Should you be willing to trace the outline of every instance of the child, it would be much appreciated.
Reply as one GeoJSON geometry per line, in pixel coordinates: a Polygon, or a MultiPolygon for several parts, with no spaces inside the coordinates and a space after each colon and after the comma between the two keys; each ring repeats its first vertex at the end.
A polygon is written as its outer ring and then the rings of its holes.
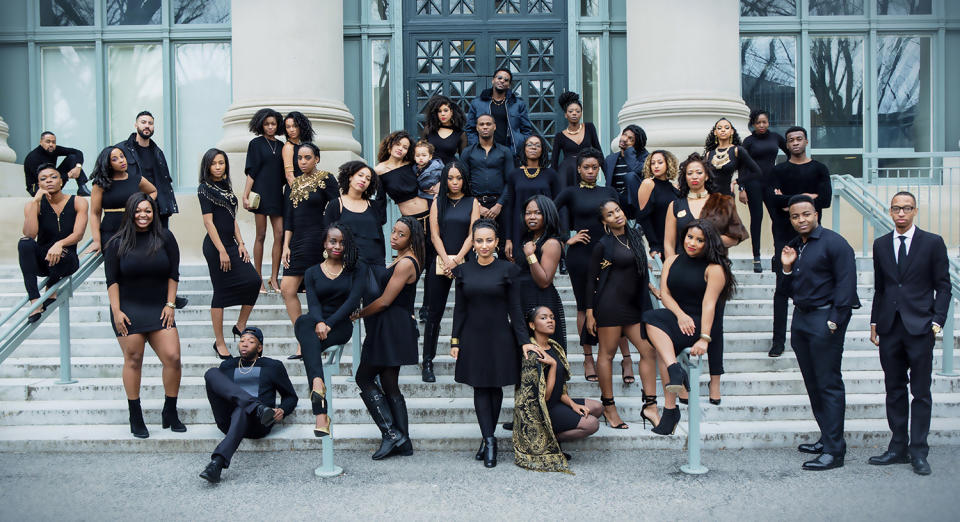
{"type": "Polygon", "coordinates": [[[417,178],[419,189],[418,196],[428,200],[432,201],[437,192],[443,165],[439,159],[433,159],[434,146],[426,140],[421,139],[416,143],[415,148],[414,160],[417,166],[417,178]]]}

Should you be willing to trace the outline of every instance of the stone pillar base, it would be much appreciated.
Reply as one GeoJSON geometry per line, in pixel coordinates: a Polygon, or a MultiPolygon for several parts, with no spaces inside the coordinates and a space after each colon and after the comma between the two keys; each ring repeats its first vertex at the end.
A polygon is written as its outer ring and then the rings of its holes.
{"type": "Polygon", "coordinates": [[[313,99],[295,100],[287,100],[278,103],[275,99],[249,101],[232,105],[223,116],[224,128],[224,135],[218,147],[228,152],[245,152],[249,142],[253,137],[248,128],[249,122],[258,109],[270,107],[285,115],[297,109],[310,119],[315,132],[314,143],[323,151],[346,151],[360,155],[362,146],[351,136],[354,128],[354,118],[343,103],[332,100],[313,99]]]}
{"type": "Polygon", "coordinates": [[[708,133],[717,120],[724,118],[729,119],[737,129],[742,139],[748,135],[747,124],[749,109],[740,97],[727,97],[719,96],[715,93],[690,93],[667,97],[659,96],[655,98],[635,98],[627,101],[618,116],[618,122],[621,128],[629,124],[636,124],[643,128],[649,139],[647,149],[652,151],[661,148],[670,150],[679,157],[694,151],[702,151],[704,142],[708,133]]]}
{"type": "Polygon", "coordinates": [[[14,163],[16,160],[16,152],[8,145],[7,140],[9,136],[9,128],[1,116],[0,119],[0,162],[14,163]]]}

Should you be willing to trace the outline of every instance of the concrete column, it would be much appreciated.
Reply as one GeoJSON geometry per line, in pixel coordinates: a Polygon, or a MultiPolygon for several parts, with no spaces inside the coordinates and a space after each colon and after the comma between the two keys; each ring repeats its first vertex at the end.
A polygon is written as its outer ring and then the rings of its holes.
{"type": "Polygon", "coordinates": [[[680,155],[702,149],[705,137],[715,122],[722,117],[730,119],[742,137],[748,136],[747,121],[750,111],[740,96],[739,29],[739,0],[630,0],[627,12],[628,86],[629,96],[617,118],[621,128],[629,124],[639,124],[648,134],[648,149],[666,148],[680,155]]]}
{"type": "Polygon", "coordinates": [[[0,115],[0,162],[14,163],[16,160],[16,152],[8,145],[7,140],[9,136],[9,128],[2,117],[0,115]]]}
{"type": "Polygon", "coordinates": [[[232,153],[245,153],[249,141],[254,136],[246,130],[250,118],[260,108],[271,107],[284,114],[293,110],[300,110],[310,119],[316,134],[314,142],[322,151],[320,167],[335,172],[338,165],[361,154],[361,145],[353,138],[354,118],[344,103],[344,68],[342,0],[232,0],[232,83],[233,103],[223,117],[224,135],[219,147],[231,154],[231,162],[242,161],[243,157],[232,153]]]}

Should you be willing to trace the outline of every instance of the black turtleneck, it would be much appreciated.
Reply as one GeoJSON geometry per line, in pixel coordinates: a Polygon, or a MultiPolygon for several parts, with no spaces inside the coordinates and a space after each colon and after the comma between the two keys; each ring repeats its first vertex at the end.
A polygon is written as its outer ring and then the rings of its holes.
{"type": "Polygon", "coordinates": [[[761,170],[763,179],[766,180],[775,164],[778,153],[782,151],[789,156],[784,137],[775,132],[769,131],[759,134],[755,132],[744,139],[742,145],[748,152],[757,164],[761,170]]]}

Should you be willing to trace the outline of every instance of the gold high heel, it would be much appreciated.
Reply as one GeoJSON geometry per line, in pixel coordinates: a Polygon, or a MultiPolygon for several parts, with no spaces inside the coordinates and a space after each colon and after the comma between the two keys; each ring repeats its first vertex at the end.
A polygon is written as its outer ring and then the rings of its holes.
{"type": "MultiPolygon", "coordinates": [[[[327,405],[325,397],[325,389],[322,393],[316,390],[311,390],[310,398],[312,406],[316,409],[323,410],[321,413],[326,415],[327,405]]],[[[331,435],[332,425],[332,419],[330,419],[328,414],[328,424],[324,427],[318,428],[314,428],[314,435],[319,438],[331,435]]]]}

